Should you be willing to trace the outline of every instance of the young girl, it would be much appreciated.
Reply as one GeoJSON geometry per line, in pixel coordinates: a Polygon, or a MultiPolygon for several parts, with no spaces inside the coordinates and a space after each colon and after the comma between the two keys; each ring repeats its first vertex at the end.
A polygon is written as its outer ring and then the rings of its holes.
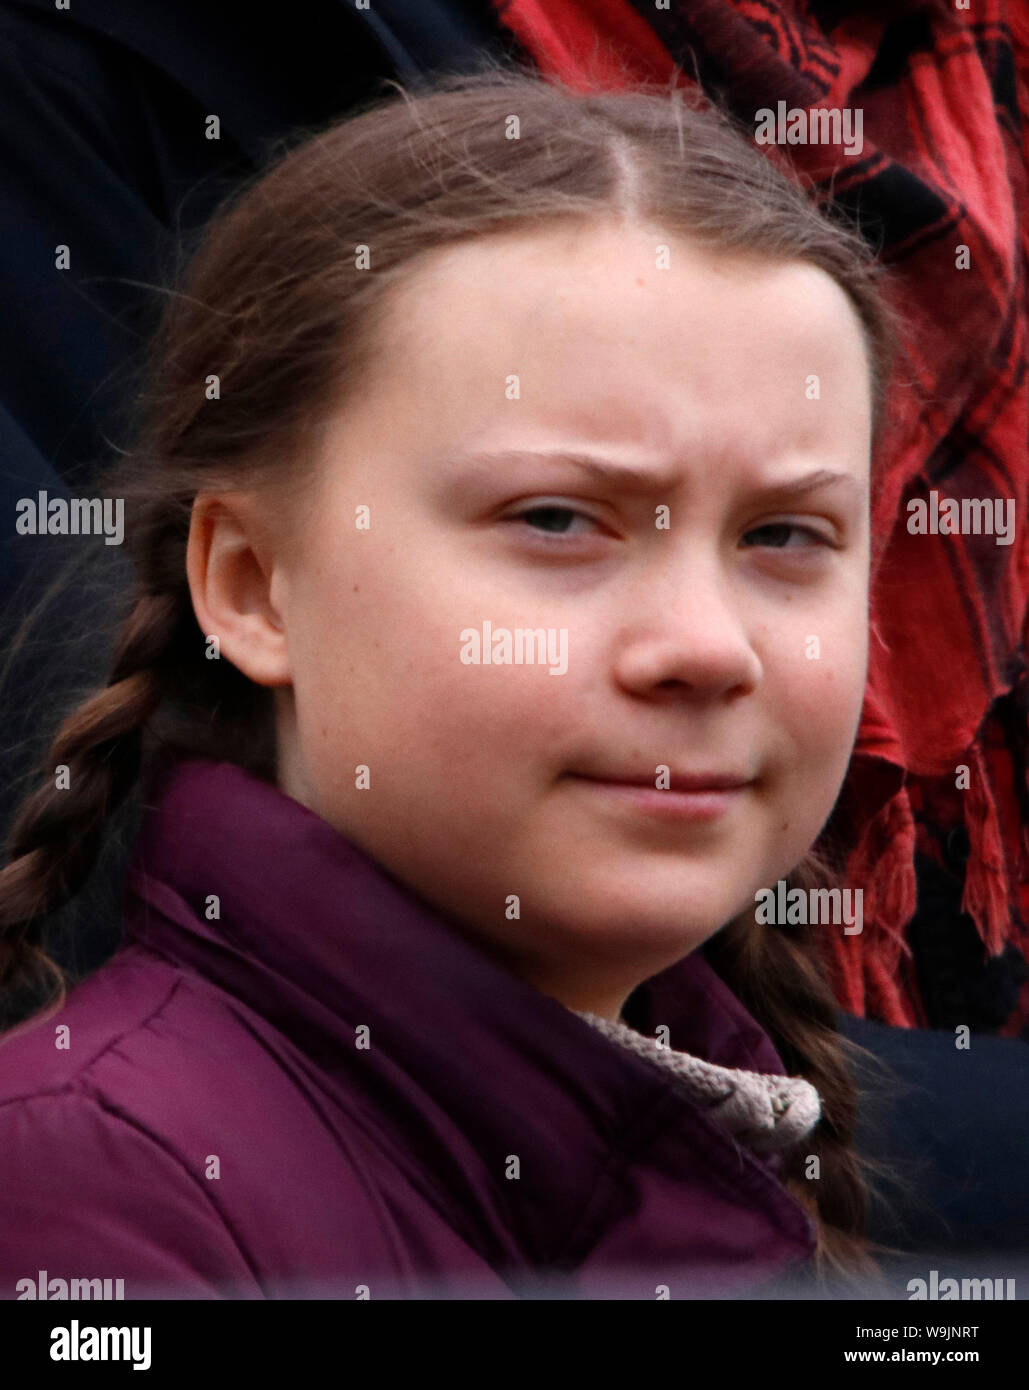
{"type": "Polygon", "coordinates": [[[66,715],[13,829],[0,887],[6,1036],[0,1050],[0,1288],[4,1296],[310,1297],[698,1296],[743,1293],[795,1269],[868,1271],[864,1183],[853,1146],[855,1091],[824,975],[823,939],[846,925],[757,921],[761,889],[832,882],[826,833],[857,732],[866,675],[871,496],[894,330],[864,243],[828,218],[725,117],[664,91],[574,94],[523,72],[487,71],[383,100],[305,141],[221,210],[170,301],[150,362],[136,447],[110,474],[138,577],[105,686],[66,715]],[[120,806],[143,817],[125,879],[124,941],[110,960],[81,980],[53,959],[54,925],[90,878],[120,806]]]}

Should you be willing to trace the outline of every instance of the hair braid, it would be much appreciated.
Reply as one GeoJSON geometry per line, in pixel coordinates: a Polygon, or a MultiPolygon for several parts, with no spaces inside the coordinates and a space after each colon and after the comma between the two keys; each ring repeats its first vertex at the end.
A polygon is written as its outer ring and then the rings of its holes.
{"type": "MultiPolygon", "coordinates": [[[[861,1063],[869,1089],[880,1088],[889,1078],[875,1056],[840,1033],[837,1022],[840,1007],[830,984],[820,938],[813,924],[759,924],[751,910],[737,917],[705,945],[705,955],[772,1038],[789,1074],[802,1076],[816,1087],[822,1099],[822,1115],[809,1140],[784,1158],[782,1177],[789,1190],[815,1217],[819,1235],[815,1255],[817,1277],[867,1278],[878,1272],[874,1252],[886,1253],[889,1248],[869,1241],[865,1235],[870,1193],[864,1170],[878,1174],[881,1166],[857,1153],[855,1143],[859,1098],[853,1063],[861,1063]],[[819,1158],[817,1180],[807,1173],[810,1155],[819,1158]]],[[[816,849],[808,854],[787,878],[789,888],[839,886],[839,876],[816,849]]]]}
{"type": "Polygon", "coordinates": [[[59,727],[46,756],[46,781],[23,802],[8,835],[8,862],[0,873],[0,985],[12,991],[39,986],[39,971],[57,979],[62,1000],[68,981],[40,945],[41,918],[62,905],[82,887],[96,859],[107,819],[128,793],[139,774],[144,726],[163,698],[162,667],[181,614],[181,597],[170,592],[141,594],[128,614],[118,636],[108,684],[69,713],[59,727]],[[70,779],[67,788],[57,787],[54,770],[65,765],[70,779]]]}

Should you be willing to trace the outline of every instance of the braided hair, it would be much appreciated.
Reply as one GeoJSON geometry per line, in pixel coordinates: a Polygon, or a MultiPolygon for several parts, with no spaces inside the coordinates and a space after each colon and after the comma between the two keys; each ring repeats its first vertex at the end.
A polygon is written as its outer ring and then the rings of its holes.
{"type": "MultiPolygon", "coordinates": [[[[879,1188],[875,1196],[885,1203],[884,1189],[908,1196],[911,1179],[856,1150],[855,1142],[859,1103],[857,1075],[861,1077],[861,1105],[870,1110],[897,1092],[898,1079],[869,1051],[840,1034],[837,1024],[839,1006],[830,983],[832,960],[825,932],[834,929],[812,923],[758,923],[753,908],[741,913],[704,944],[704,955],[772,1038],[789,1075],[801,1075],[815,1086],[823,1100],[821,1118],[806,1142],[783,1155],[782,1180],[816,1222],[815,1276],[841,1289],[856,1288],[877,1273],[876,1255],[899,1254],[898,1248],[872,1242],[860,1234],[867,1224],[873,1181],[879,1188]]],[[[842,850],[829,833],[823,837],[786,878],[787,891],[842,887],[840,869],[842,850]]]]}

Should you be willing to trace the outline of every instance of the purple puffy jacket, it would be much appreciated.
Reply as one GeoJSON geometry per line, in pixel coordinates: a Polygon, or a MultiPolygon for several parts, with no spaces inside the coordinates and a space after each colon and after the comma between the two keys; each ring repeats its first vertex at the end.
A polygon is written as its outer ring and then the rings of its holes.
{"type": "Polygon", "coordinates": [[[151,794],[128,882],[124,944],[106,964],[72,990],[63,1011],[0,1044],[0,1297],[317,1297],[689,1297],[742,1295],[811,1257],[812,1221],[780,1182],[775,1134],[783,1103],[770,1114],[764,1144],[744,1142],[714,1104],[674,1065],[691,1059],[760,1074],[772,1092],[785,1069],[771,1042],[699,952],[652,978],[634,995],[636,1036],[669,1027],[665,1058],[644,1056],[510,974],[311,810],[233,764],[191,760],[176,765],[151,794]]]}

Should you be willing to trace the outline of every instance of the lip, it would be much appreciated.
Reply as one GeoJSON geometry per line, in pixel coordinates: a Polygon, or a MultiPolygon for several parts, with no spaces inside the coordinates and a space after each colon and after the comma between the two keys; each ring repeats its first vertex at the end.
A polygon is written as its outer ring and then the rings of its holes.
{"type": "Polygon", "coordinates": [[[575,774],[569,774],[614,805],[618,805],[662,819],[676,821],[713,821],[724,815],[741,800],[747,788],[753,784],[753,778],[731,773],[669,775],[669,789],[659,789],[653,785],[653,780],[637,781],[612,777],[575,774]]]}

